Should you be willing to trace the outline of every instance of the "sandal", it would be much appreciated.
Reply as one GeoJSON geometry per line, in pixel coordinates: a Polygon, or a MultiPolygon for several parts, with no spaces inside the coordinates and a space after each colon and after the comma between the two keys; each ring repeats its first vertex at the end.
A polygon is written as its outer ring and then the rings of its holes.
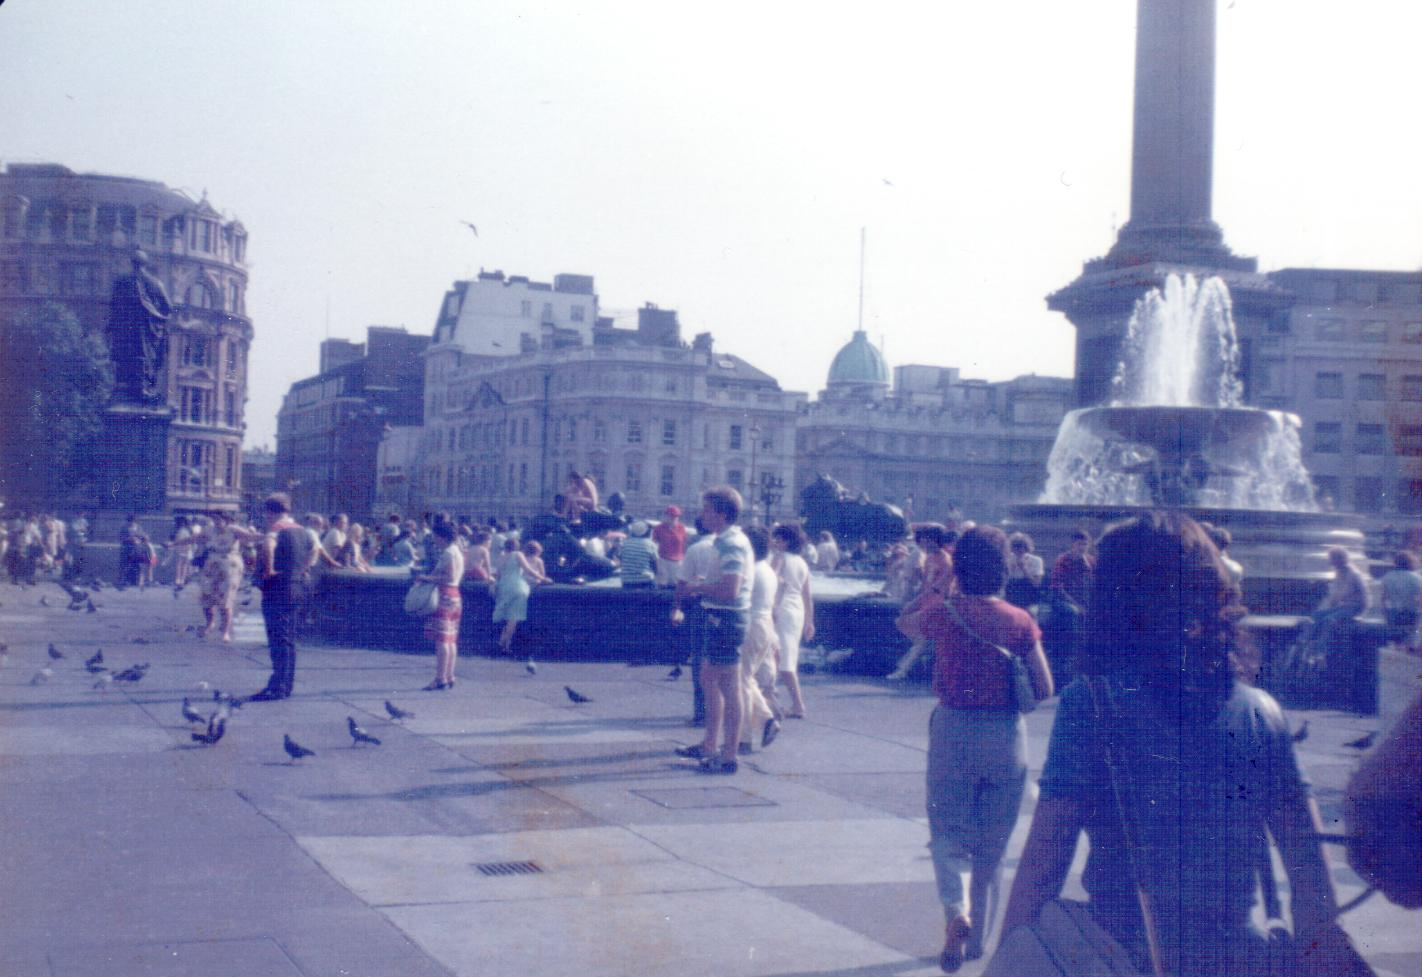
{"type": "Polygon", "coordinates": [[[725,775],[735,774],[738,769],[738,762],[733,759],[723,759],[719,757],[709,757],[702,760],[697,769],[700,774],[725,775]]]}

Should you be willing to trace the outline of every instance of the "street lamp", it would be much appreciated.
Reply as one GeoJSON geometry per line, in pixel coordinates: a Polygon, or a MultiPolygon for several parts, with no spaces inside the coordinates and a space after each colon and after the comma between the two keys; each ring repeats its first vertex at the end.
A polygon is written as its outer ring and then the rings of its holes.
{"type": "Polygon", "coordinates": [[[751,460],[750,475],[747,485],[748,490],[747,494],[750,498],[752,522],[754,524],[754,510],[757,489],[756,470],[756,459],[758,445],[762,431],[757,423],[753,422],[748,432],[751,438],[751,460]]]}

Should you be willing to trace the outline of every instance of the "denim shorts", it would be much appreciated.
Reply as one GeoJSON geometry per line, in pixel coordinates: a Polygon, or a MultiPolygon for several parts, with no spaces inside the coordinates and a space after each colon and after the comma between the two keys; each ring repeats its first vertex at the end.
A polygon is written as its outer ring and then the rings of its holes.
{"type": "Polygon", "coordinates": [[[725,667],[738,666],[740,659],[740,648],[745,639],[748,626],[748,615],[746,611],[707,607],[705,611],[705,619],[703,647],[704,664],[725,667]]]}

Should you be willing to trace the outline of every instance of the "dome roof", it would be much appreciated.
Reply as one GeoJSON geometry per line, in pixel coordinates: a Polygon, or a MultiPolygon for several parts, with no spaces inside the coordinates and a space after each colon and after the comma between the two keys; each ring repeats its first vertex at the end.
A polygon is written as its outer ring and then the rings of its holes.
{"type": "Polygon", "coordinates": [[[864,330],[856,330],[851,341],[842,348],[833,360],[828,377],[828,385],[849,383],[856,384],[889,384],[889,374],[887,365],[881,352],[869,341],[864,330]]]}

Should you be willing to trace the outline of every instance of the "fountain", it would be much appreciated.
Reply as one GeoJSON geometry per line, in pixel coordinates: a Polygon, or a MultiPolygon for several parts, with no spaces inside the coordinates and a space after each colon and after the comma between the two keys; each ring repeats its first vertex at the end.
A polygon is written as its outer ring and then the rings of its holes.
{"type": "Polygon", "coordinates": [[[1246,566],[1245,601],[1256,614],[1300,614],[1313,608],[1330,573],[1324,551],[1340,544],[1361,555],[1362,537],[1356,519],[1318,511],[1310,479],[1301,459],[1298,418],[1292,414],[1243,405],[1238,372],[1239,355],[1228,290],[1222,279],[1172,275],[1136,303],[1113,382],[1111,404],[1071,411],[1063,421],[1048,464],[1048,482],[1039,504],[1013,506],[1009,523],[1029,533],[1047,555],[1063,547],[1070,531],[1079,527],[1098,533],[1105,524],[1151,507],[1181,508],[1197,519],[1230,529],[1235,541],[1230,552],[1246,566]]]}

